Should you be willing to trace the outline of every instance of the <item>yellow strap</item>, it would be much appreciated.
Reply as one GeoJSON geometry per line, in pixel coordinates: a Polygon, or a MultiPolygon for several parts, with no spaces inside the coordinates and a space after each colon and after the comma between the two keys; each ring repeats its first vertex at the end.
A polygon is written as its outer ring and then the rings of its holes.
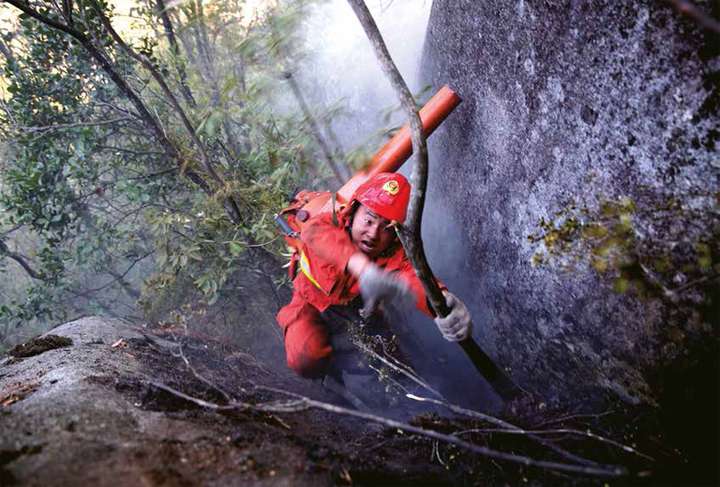
{"type": "Polygon", "coordinates": [[[309,281],[319,289],[325,293],[324,289],[322,288],[312,275],[310,270],[310,266],[309,262],[305,253],[301,251],[300,256],[300,269],[302,273],[306,276],[309,281]]]}

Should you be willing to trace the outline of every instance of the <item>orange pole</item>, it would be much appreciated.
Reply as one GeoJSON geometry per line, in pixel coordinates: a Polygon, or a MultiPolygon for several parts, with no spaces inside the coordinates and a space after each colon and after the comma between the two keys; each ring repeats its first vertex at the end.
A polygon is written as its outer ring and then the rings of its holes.
{"type": "MultiPolygon", "coordinates": [[[[370,164],[369,176],[382,172],[396,172],[412,154],[411,130],[406,124],[400,131],[375,154],[370,164]]],[[[419,112],[423,127],[424,136],[428,137],[452,111],[461,101],[458,95],[447,86],[443,86],[419,112]]]]}
{"type": "MultiPolygon", "coordinates": [[[[412,154],[412,144],[409,125],[405,125],[374,155],[367,169],[358,172],[337,191],[337,202],[341,204],[348,202],[358,187],[372,176],[380,172],[395,172],[407,161],[412,154]]],[[[457,94],[447,86],[443,86],[425,105],[419,112],[425,136],[428,137],[449,115],[459,104],[461,100],[457,94]]],[[[311,216],[324,212],[332,212],[332,202],[328,195],[310,201],[302,208],[311,216]]]]}
{"type": "MultiPolygon", "coordinates": [[[[346,202],[350,199],[355,191],[361,184],[374,175],[381,172],[395,172],[412,156],[412,143],[409,125],[405,125],[374,155],[367,169],[356,174],[337,192],[339,202],[346,202]]],[[[441,88],[425,105],[419,112],[422,123],[424,135],[428,138],[459,104],[461,100],[457,94],[446,85],[441,88]]]]}

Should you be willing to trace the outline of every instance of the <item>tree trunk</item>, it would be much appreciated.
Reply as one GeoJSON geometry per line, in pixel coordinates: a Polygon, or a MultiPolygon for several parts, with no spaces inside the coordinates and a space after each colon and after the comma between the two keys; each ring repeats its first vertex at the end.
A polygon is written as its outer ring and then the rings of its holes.
{"type": "Polygon", "coordinates": [[[164,0],[156,0],[156,6],[157,14],[161,19],[166,36],[168,40],[173,58],[173,62],[178,73],[180,89],[184,99],[189,107],[196,108],[196,102],[187,83],[187,75],[184,64],[181,59],[180,51],[174,31],[173,25],[167,11],[164,0]]]}

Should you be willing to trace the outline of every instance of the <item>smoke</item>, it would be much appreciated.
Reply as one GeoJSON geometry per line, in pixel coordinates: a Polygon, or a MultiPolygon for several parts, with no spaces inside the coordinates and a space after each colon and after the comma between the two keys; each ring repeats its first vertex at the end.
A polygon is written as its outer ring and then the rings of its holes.
{"type": "MultiPolygon", "coordinates": [[[[306,92],[316,107],[342,107],[342,114],[333,120],[332,127],[344,151],[350,150],[369,140],[376,131],[402,123],[401,117],[397,114],[389,120],[384,120],[383,112],[399,103],[396,96],[381,70],[366,36],[352,10],[345,0],[330,0],[313,5],[303,25],[303,36],[305,48],[309,54],[299,65],[298,75],[306,92]]],[[[419,74],[419,67],[431,4],[430,0],[371,0],[367,3],[395,62],[411,90],[416,93],[423,88],[419,74]]]]}

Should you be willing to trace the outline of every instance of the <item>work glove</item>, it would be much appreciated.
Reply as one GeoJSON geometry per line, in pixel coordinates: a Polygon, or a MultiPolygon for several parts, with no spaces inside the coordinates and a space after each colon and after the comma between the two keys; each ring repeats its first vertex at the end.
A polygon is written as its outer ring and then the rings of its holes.
{"type": "Polygon", "coordinates": [[[399,300],[404,301],[409,300],[411,296],[410,290],[406,283],[389,273],[384,271],[375,264],[368,264],[358,278],[360,289],[364,302],[364,307],[361,311],[361,315],[365,318],[369,317],[381,303],[399,300]]]}
{"type": "Polygon", "coordinates": [[[466,339],[471,333],[472,324],[470,315],[464,303],[454,295],[448,291],[444,291],[446,303],[450,309],[450,313],[445,317],[435,317],[435,322],[445,339],[449,341],[456,342],[466,339]]]}

